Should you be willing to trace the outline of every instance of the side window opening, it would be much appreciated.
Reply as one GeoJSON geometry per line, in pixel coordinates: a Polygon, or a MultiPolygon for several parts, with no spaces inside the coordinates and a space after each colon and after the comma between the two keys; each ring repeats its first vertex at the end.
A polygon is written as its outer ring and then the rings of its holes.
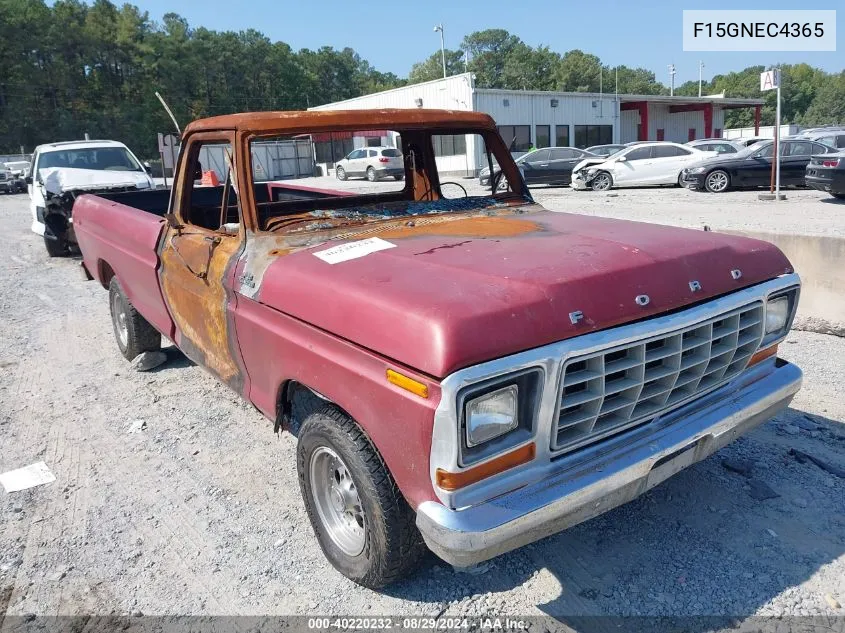
{"type": "Polygon", "coordinates": [[[231,142],[210,141],[201,143],[192,152],[192,161],[188,173],[194,172],[195,179],[189,189],[187,199],[183,205],[183,222],[212,231],[221,231],[226,234],[237,233],[239,225],[239,216],[238,195],[233,176],[234,156],[231,142]]]}

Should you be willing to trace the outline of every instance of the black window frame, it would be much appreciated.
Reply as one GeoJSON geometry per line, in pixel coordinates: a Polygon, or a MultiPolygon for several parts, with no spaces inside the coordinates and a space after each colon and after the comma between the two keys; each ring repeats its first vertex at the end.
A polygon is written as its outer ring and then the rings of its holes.
{"type": "Polygon", "coordinates": [[[535,134],[536,142],[535,147],[538,149],[551,147],[551,125],[545,124],[547,125],[535,125],[535,134]],[[541,139],[541,129],[545,129],[545,144],[541,139]]]}
{"type": "Polygon", "coordinates": [[[531,125],[500,125],[498,128],[499,133],[510,152],[529,152],[532,146],[531,135],[531,125]],[[521,140],[518,132],[523,132],[527,134],[527,140],[521,140]]]}
{"type": "Polygon", "coordinates": [[[575,125],[573,145],[577,148],[583,149],[592,146],[613,144],[613,124],[608,124],[594,125],[575,125]]]}
{"type": "Polygon", "coordinates": [[[567,123],[566,125],[555,125],[555,146],[560,147],[566,147],[570,146],[570,127],[567,123]],[[565,135],[561,135],[561,131],[565,131],[565,135]]]}

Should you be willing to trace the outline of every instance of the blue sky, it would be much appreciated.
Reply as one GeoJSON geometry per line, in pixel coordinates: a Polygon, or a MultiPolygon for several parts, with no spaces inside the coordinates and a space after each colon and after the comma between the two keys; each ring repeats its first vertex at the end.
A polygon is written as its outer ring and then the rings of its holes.
{"type": "Polygon", "coordinates": [[[676,64],[676,85],[698,78],[698,60],[705,62],[704,78],[753,65],[806,62],[832,72],[845,69],[845,4],[840,0],[747,0],[742,4],[728,0],[655,0],[537,0],[528,3],[523,0],[383,0],[379,2],[346,0],[290,1],[252,0],[237,2],[222,0],[133,0],[156,21],[167,11],[176,11],[192,24],[218,30],[255,28],[274,40],[283,40],[296,49],[329,45],[336,48],[351,47],[378,69],[406,76],[412,64],[439,50],[439,34],[433,32],[433,25],[443,22],[447,48],[457,48],[465,34],[488,28],[504,28],[533,46],[544,44],[561,53],[576,48],[598,55],[608,65],[644,66],[656,73],[658,80],[668,84],[667,64],[676,64]],[[800,9],[842,9],[837,16],[837,51],[805,53],[685,53],[682,49],[682,9],[800,9]]]}

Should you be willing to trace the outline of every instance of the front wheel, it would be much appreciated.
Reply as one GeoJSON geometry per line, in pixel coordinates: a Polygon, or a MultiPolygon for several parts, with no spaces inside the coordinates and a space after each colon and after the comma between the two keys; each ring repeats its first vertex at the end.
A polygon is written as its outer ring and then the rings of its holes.
{"type": "Polygon", "coordinates": [[[346,577],[365,587],[376,589],[398,580],[414,570],[426,550],[415,524],[414,514],[401,494],[386,466],[374,446],[356,423],[333,405],[325,404],[307,415],[298,433],[297,464],[301,492],[309,518],[323,553],[332,565],[346,577]]]}
{"type": "Polygon", "coordinates": [[[336,175],[337,179],[343,181],[347,180],[347,175],[344,168],[342,167],[337,167],[336,170],[336,175]]]}
{"type": "Polygon", "coordinates": [[[160,349],[161,343],[161,334],[136,310],[127,297],[117,277],[112,277],[109,286],[110,312],[112,320],[115,338],[122,355],[128,360],[133,360],[140,354],[147,351],[156,351],[160,349]]]}
{"type": "Polygon", "coordinates": [[[607,172],[602,171],[595,175],[595,176],[591,182],[591,188],[595,191],[605,191],[610,189],[613,184],[613,180],[610,174],[607,172]]]}
{"type": "Polygon", "coordinates": [[[61,234],[55,238],[48,237],[44,236],[44,244],[49,257],[62,257],[69,254],[69,246],[66,234],[61,234]]]}
{"type": "Polygon", "coordinates": [[[728,174],[723,170],[715,170],[708,174],[705,179],[705,189],[709,192],[716,193],[720,193],[727,190],[730,182],[728,174]]]}
{"type": "Polygon", "coordinates": [[[367,180],[371,182],[375,182],[377,180],[377,176],[375,171],[372,167],[368,167],[366,171],[366,176],[367,180]]]}

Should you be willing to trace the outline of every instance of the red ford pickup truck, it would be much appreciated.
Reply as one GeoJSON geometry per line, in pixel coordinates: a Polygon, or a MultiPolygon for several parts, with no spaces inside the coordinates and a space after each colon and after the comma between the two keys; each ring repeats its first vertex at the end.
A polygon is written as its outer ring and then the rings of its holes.
{"type": "Polygon", "coordinates": [[[329,562],[361,585],[377,588],[408,574],[427,547],[454,566],[472,565],[572,526],[636,497],[692,463],[697,462],[786,407],[802,382],[801,370],[776,356],[795,314],[801,282],[782,252],[768,243],[714,233],[547,211],[534,202],[491,118],[481,113],[417,110],[245,113],[195,121],[185,131],[172,194],[162,190],[79,197],[72,212],[86,273],[107,288],[117,345],[127,359],[160,347],[162,335],[298,439],[298,481],[312,526],[329,562]],[[379,183],[337,183],[341,191],[261,181],[252,144],[310,137],[317,157],[330,162],[371,141],[401,150],[405,176],[379,183]],[[465,171],[470,164],[501,173],[480,195],[471,195],[447,174],[465,171]],[[213,167],[220,185],[204,187],[194,176],[213,167]]]}

